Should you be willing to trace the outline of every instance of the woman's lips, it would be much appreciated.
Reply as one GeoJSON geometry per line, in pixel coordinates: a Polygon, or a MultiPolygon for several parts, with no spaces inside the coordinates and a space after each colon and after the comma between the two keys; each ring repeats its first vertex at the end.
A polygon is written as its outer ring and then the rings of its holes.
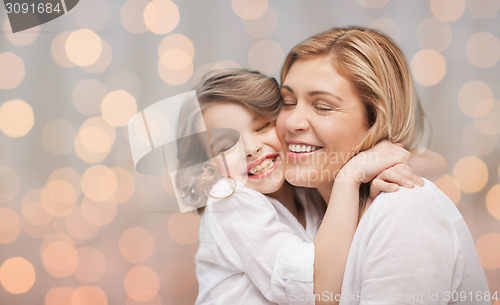
{"type": "Polygon", "coordinates": [[[318,145],[314,145],[309,143],[294,141],[287,141],[288,155],[289,158],[294,159],[298,159],[306,157],[315,153],[323,149],[323,147],[318,145]]]}
{"type": "Polygon", "coordinates": [[[247,167],[248,178],[253,179],[260,179],[265,177],[272,173],[276,169],[278,165],[279,158],[279,154],[269,154],[264,156],[253,162],[247,167]]]}

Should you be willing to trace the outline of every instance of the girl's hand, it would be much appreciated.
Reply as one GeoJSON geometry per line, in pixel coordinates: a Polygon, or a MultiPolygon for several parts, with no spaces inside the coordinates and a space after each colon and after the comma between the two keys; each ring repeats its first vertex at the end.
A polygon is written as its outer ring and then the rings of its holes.
{"type": "Polygon", "coordinates": [[[416,185],[423,186],[424,180],[420,177],[413,173],[412,169],[406,164],[397,164],[383,171],[371,182],[370,191],[370,198],[373,200],[376,196],[382,192],[393,192],[398,190],[400,185],[408,188],[412,188],[416,185]]]}
{"type": "MultiPolygon", "coordinates": [[[[397,164],[403,164],[408,165],[410,157],[410,152],[405,149],[399,144],[393,144],[385,140],[380,142],[373,147],[365,151],[361,152],[349,160],[341,169],[337,176],[343,180],[341,181],[348,181],[355,182],[359,184],[363,183],[367,183],[371,181],[376,177],[387,169],[397,164]]],[[[380,178],[386,177],[389,181],[397,183],[402,180],[391,180],[391,177],[398,177],[403,174],[404,170],[399,170],[395,171],[390,171],[380,178]]]]}

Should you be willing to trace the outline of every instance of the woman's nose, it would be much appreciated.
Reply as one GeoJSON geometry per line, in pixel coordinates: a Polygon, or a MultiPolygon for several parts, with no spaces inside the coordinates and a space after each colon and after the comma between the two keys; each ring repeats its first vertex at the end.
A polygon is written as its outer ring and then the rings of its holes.
{"type": "Polygon", "coordinates": [[[290,110],[285,124],[288,131],[293,132],[307,131],[309,127],[309,123],[307,119],[307,109],[303,109],[303,107],[297,106],[296,107],[290,110]]]}

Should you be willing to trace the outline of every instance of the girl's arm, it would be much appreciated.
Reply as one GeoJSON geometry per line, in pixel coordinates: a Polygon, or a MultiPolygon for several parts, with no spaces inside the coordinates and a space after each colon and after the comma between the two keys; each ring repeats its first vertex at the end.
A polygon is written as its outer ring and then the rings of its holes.
{"type": "MultiPolygon", "coordinates": [[[[316,304],[338,304],[344,271],[350,246],[358,222],[359,202],[359,190],[361,183],[367,183],[380,173],[396,164],[407,164],[411,154],[400,146],[385,141],[378,144],[371,149],[359,154],[346,163],[336,177],[323,221],[314,240],[315,252],[314,275],[314,293],[322,297],[316,300],[316,304]]],[[[409,187],[422,182],[411,172],[396,173],[392,170],[388,170],[387,178],[390,182],[409,187]]],[[[382,191],[395,191],[393,184],[382,185],[382,191]]]]}

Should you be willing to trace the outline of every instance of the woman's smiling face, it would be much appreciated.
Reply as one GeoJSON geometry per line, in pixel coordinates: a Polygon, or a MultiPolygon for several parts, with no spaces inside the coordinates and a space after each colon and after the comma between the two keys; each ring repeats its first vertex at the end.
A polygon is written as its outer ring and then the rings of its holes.
{"type": "Polygon", "coordinates": [[[277,121],[277,130],[284,146],[287,165],[285,177],[292,185],[322,188],[331,186],[338,171],[352,156],[356,147],[360,144],[368,129],[366,121],[364,105],[352,84],[340,75],[333,66],[331,58],[326,55],[297,60],[293,63],[283,83],[281,92],[284,102],[282,109],[277,121]]]}

